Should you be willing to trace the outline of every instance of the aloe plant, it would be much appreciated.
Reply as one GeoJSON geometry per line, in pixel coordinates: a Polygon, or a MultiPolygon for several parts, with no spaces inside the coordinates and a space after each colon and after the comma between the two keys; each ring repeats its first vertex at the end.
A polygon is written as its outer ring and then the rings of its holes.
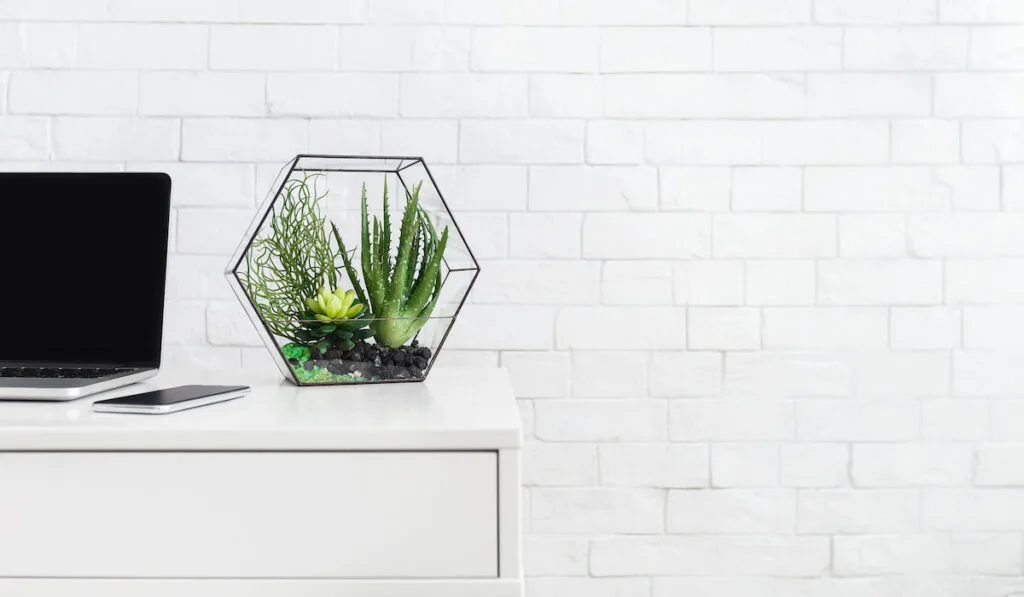
{"type": "Polygon", "coordinates": [[[439,238],[429,216],[419,205],[419,196],[422,182],[406,193],[405,208],[401,222],[396,257],[392,259],[392,229],[388,192],[385,180],[382,221],[374,215],[371,226],[367,208],[367,190],[364,182],[361,200],[361,265],[363,286],[352,262],[351,257],[336,226],[332,222],[332,229],[343,259],[344,266],[360,302],[370,305],[372,316],[370,327],[378,344],[390,347],[401,347],[414,337],[428,320],[435,306],[443,283],[440,267],[448,238],[447,226],[439,238]]]}

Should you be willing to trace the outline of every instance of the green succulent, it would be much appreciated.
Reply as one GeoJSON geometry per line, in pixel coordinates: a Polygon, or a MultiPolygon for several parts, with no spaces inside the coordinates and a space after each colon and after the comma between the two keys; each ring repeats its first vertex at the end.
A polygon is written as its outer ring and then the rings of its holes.
{"type": "Polygon", "coordinates": [[[326,323],[341,323],[359,314],[363,309],[363,304],[355,301],[356,295],[354,290],[345,291],[339,288],[332,292],[328,287],[324,286],[319,291],[316,297],[306,299],[305,304],[317,320],[326,323]]]}
{"type": "Polygon", "coordinates": [[[368,338],[372,333],[369,327],[369,314],[365,312],[363,304],[355,301],[356,291],[337,289],[332,292],[328,287],[322,287],[316,297],[305,299],[305,305],[307,310],[300,314],[300,328],[296,334],[299,341],[316,349],[322,355],[332,347],[348,350],[354,348],[356,340],[368,338]]]}
{"type": "Polygon", "coordinates": [[[429,216],[418,204],[422,182],[406,193],[405,208],[400,229],[396,257],[392,260],[392,230],[387,186],[385,181],[383,203],[383,220],[373,217],[372,231],[367,209],[367,192],[365,183],[362,188],[361,209],[361,266],[364,289],[337,227],[332,223],[333,232],[343,260],[344,266],[360,302],[370,304],[373,319],[369,326],[378,344],[390,347],[401,347],[414,337],[428,320],[438,299],[443,282],[440,267],[448,238],[448,227],[444,229],[439,238],[429,216]]]}

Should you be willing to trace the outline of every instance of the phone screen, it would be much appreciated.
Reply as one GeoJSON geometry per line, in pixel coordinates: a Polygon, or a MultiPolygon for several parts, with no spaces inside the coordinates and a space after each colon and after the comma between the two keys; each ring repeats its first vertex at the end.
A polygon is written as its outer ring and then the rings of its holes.
{"type": "Polygon", "coordinates": [[[116,398],[98,401],[94,404],[152,406],[168,406],[199,398],[247,390],[247,386],[223,386],[192,385],[164,389],[116,398]]]}

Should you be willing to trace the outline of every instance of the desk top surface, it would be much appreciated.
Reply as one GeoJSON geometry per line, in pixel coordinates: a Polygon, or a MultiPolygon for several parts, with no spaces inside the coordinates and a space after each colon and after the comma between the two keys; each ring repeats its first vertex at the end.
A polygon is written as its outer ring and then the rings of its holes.
{"type": "Polygon", "coordinates": [[[70,402],[0,402],[0,451],[171,451],[442,450],[484,450],[519,447],[521,440],[519,414],[507,372],[501,369],[435,369],[426,382],[355,386],[297,387],[287,383],[251,383],[252,392],[240,399],[165,415],[104,414],[91,411],[92,401],[161,388],[198,383],[247,384],[244,374],[231,377],[181,371],[163,371],[153,380],[70,402]]]}

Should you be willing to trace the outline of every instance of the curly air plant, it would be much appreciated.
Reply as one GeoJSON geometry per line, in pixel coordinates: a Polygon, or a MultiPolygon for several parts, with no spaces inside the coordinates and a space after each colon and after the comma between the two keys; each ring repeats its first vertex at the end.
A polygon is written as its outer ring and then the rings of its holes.
{"type": "Polygon", "coordinates": [[[337,227],[332,224],[334,236],[340,249],[345,268],[360,302],[369,304],[372,312],[370,328],[378,344],[395,348],[403,346],[418,333],[428,320],[438,299],[443,282],[440,267],[448,238],[447,226],[439,238],[429,216],[419,205],[420,183],[408,192],[398,240],[396,257],[392,259],[392,235],[389,200],[386,183],[384,189],[382,222],[375,215],[371,227],[367,209],[367,192],[365,183],[362,188],[361,209],[361,266],[364,289],[337,227]]]}

